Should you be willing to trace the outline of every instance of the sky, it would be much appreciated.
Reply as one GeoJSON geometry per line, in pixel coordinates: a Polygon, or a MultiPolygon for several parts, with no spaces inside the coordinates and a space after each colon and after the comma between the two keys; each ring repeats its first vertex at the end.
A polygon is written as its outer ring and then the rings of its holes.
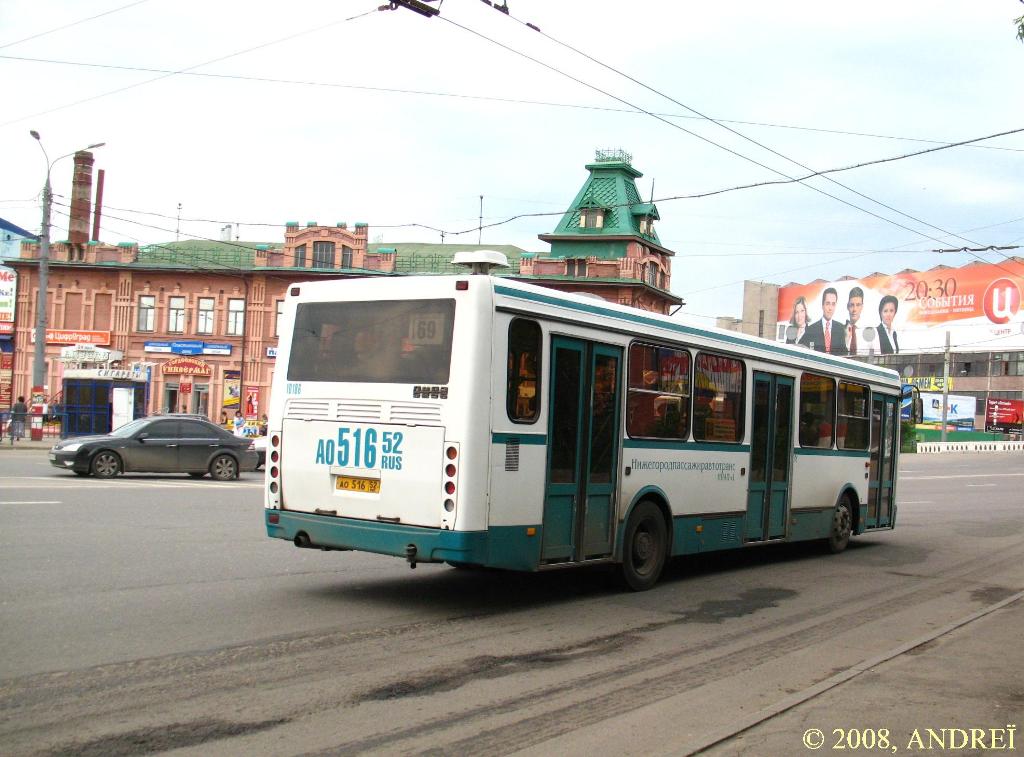
{"type": "MultiPolygon", "coordinates": [[[[371,242],[441,242],[510,244],[545,253],[536,235],[551,232],[581,186],[597,149],[621,149],[631,154],[641,196],[654,198],[662,217],[655,230],[674,253],[672,291],[687,300],[680,316],[706,324],[716,316],[739,317],[745,278],[782,284],[1001,259],[1021,252],[933,253],[934,249],[1024,244],[1024,132],[833,174],[808,180],[688,197],[897,156],[1024,127],[1024,50],[1012,22],[1024,9],[1016,0],[828,3],[796,0],[781,3],[570,0],[509,0],[507,16],[479,0],[442,0],[438,17],[426,18],[403,8],[379,11],[380,0],[300,0],[287,4],[236,0],[5,0],[0,6],[0,76],[5,84],[0,114],[0,218],[38,232],[47,162],[29,131],[38,131],[50,160],[97,142],[95,169],[105,169],[103,242],[162,243],[179,238],[219,238],[226,223],[242,241],[282,242],[285,222],[368,222],[371,242]],[[484,229],[477,230],[482,195],[484,229]]],[[[54,239],[65,238],[72,166],[70,157],[53,164],[54,239]]]]}

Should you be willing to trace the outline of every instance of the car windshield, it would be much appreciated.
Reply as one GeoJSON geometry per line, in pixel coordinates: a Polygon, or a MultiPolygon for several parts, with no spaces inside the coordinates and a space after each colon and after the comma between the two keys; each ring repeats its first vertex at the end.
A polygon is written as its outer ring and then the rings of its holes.
{"type": "Polygon", "coordinates": [[[129,437],[146,426],[151,419],[147,418],[141,418],[129,422],[119,427],[111,432],[110,436],[122,438],[129,437]]]}

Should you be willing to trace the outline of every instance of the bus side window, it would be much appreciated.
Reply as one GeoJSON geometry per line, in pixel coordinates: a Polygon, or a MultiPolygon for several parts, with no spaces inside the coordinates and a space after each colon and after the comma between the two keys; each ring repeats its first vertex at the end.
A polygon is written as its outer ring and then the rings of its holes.
{"type": "Polygon", "coordinates": [[[836,391],[833,379],[825,376],[808,373],[801,375],[800,386],[799,413],[799,438],[801,447],[825,448],[829,449],[833,447],[836,391]]]}
{"type": "Polygon", "coordinates": [[[857,450],[867,450],[869,438],[869,390],[867,386],[840,381],[839,386],[837,422],[836,431],[837,445],[838,449],[857,450]]]}
{"type": "Polygon", "coordinates": [[[705,353],[699,353],[696,358],[694,376],[693,431],[695,441],[736,443],[743,440],[743,414],[745,406],[744,385],[745,368],[742,361],[724,356],[705,353]]]}
{"type": "Polygon", "coordinates": [[[540,325],[533,321],[521,319],[515,319],[510,323],[508,339],[507,396],[507,415],[513,422],[528,423],[535,422],[539,415],[540,381],[542,337],[540,325]]]}

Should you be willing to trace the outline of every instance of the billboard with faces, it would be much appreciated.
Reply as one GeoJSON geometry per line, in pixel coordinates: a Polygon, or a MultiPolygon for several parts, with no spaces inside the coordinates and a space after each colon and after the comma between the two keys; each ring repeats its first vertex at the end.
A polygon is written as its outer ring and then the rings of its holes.
{"type": "Polygon", "coordinates": [[[978,264],[959,268],[939,267],[923,272],[906,271],[890,275],[876,274],[862,278],[779,287],[776,339],[835,354],[869,355],[942,351],[947,330],[952,343],[959,350],[995,351],[1024,349],[1024,314],[1021,307],[1024,288],[1024,261],[1015,258],[995,264],[978,264]]]}

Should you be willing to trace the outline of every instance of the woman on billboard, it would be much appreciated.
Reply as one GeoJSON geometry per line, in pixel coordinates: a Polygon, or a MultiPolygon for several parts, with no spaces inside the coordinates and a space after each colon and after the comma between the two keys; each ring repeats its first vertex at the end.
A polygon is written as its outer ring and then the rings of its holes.
{"type": "Polygon", "coordinates": [[[899,354],[899,347],[895,331],[893,329],[893,323],[898,307],[898,299],[892,295],[886,295],[880,300],[879,307],[880,324],[878,328],[879,348],[881,354],[899,354]]]}
{"type": "Polygon", "coordinates": [[[806,301],[805,297],[799,295],[794,302],[792,313],[790,321],[790,325],[786,330],[786,344],[798,344],[806,332],[808,319],[806,301]]]}

